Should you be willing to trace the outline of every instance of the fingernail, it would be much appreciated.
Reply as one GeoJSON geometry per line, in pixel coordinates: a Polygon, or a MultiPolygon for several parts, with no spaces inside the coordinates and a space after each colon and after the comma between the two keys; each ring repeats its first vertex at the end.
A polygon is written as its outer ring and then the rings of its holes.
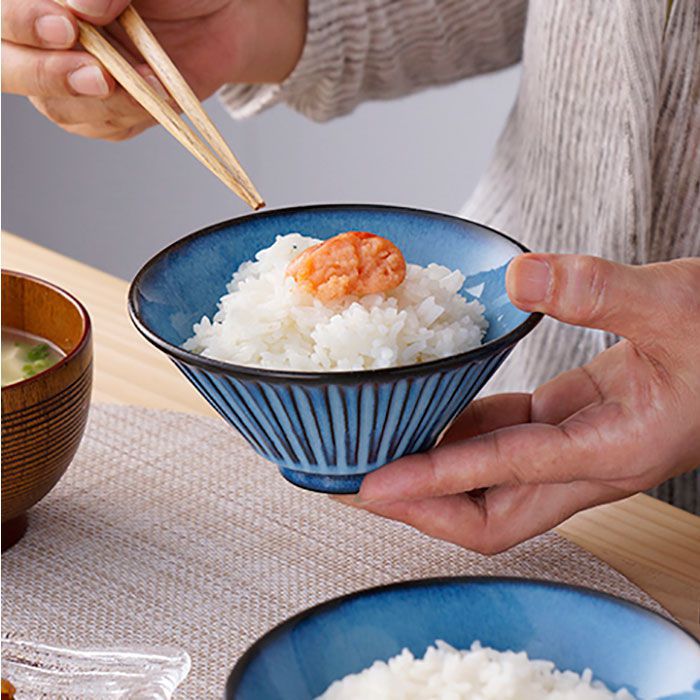
{"type": "Polygon", "coordinates": [[[145,78],[146,82],[151,86],[158,95],[166,99],[170,99],[170,96],[158,78],[153,75],[146,75],[145,78]]]}
{"type": "Polygon", "coordinates": [[[366,502],[357,494],[350,494],[346,495],[330,495],[331,499],[346,505],[357,506],[363,506],[366,502]]]}
{"type": "Polygon", "coordinates": [[[109,88],[101,69],[96,66],[84,66],[71,73],[68,77],[68,83],[75,92],[86,96],[105,97],[109,92],[109,88]]]}
{"type": "Polygon", "coordinates": [[[67,3],[70,8],[82,14],[94,17],[102,17],[108,9],[110,4],[110,0],[67,0],[67,3]]]}
{"type": "Polygon", "coordinates": [[[520,258],[515,261],[511,284],[509,290],[514,299],[521,302],[533,304],[545,301],[549,290],[551,274],[549,265],[544,261],[534,258],[520,258]]]}
{"type": "Polygon", "coordinates": [[[73,24],[65,17],[59,16],[47,15],[37,19],[35,25],[36,34],[45,45],[58,48],[70,47],[75,42],[76,36],[73,24]]]}

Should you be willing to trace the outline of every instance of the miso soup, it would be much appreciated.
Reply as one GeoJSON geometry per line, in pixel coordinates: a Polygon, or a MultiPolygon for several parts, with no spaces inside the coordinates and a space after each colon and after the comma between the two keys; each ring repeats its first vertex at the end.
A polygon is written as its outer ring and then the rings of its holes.
{"type": "Polygon", "coordinates": [[[31,377],[45,370],[58,362],[65,354],[48,341],[34,335],[2,327],[1,357],[1,383],[3,387],[31,377]]]}

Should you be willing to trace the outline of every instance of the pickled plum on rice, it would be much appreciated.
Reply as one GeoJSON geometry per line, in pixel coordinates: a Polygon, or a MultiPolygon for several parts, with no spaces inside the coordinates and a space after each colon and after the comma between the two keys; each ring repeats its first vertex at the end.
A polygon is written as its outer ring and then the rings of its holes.
{"type": "Polygon", "coordinates": [[[402,283],[406,275],[406,263],[400,250],[391,241],[369,232],[349,231],[312,246],[301,252],[287,267],[287,275],[292,276],[299,286],[323,301],[331,301],[354,295],[359,296],[389,291],[402,283]]]}

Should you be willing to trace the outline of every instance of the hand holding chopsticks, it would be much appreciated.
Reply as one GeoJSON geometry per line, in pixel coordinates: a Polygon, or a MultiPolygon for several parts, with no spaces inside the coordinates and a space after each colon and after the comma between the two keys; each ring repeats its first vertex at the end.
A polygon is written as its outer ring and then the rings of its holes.
{"type": "Polygon", "coordinates": [[[254,209],[264,207],[264,202],[245,172],[204,110],[192,90],[134,8],[129,5],[118,20],[130,38],[176,102],[210,144],[211,150],[200,137],[176,112],[167,101],[159,95],[107,39],[98,28],[82,20],[78,19],[79,39],[85,50],[97,58],[128,93],[202,163],[227,186],[254,209]]]}

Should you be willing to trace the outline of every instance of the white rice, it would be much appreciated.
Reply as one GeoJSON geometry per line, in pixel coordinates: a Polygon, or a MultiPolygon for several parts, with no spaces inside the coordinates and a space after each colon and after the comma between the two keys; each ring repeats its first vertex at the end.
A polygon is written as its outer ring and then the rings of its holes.
{"type": "Polygon", "coordinates": [[[475,642],[470,650],[460,651],[441,641],[437,641],[435,646],[429,646],[423,659],[416,659],[407,648],[387,662],[379,661],[360,673],[350,675],[333,683],[317,700],[608,700],[634,700],[634,696],[624,689],[614,693],[599,681],[594,680],[589,668],[580,675],[574,672],[557,670],[551,661],[530,660],[525,652],[499,652],[475,642]]]}
{"type": "Polygon", "coordinates": [[[468,302],[459,292],[464,282],[464,275],[440,265],[430,264],[426,268],[408,263],[406,277],[402,284],[390,292],[351,298],[326,305],[298,287],[292,278],[285,276],[287,265],[295,256],[319,240],[293,233],[278,237],[272,246],[259,252],[255,261],[243,262],[227,287],[228,293],[221,297],[214,319],[204,318],[194,326],[194,335],[184,343],[183,348],[208,357],[243,365],[302,371],[362,370],[413,364],[460,353],[480,345],[488,324],[483,315],[484,307],[477,301],[468,302]]]}

